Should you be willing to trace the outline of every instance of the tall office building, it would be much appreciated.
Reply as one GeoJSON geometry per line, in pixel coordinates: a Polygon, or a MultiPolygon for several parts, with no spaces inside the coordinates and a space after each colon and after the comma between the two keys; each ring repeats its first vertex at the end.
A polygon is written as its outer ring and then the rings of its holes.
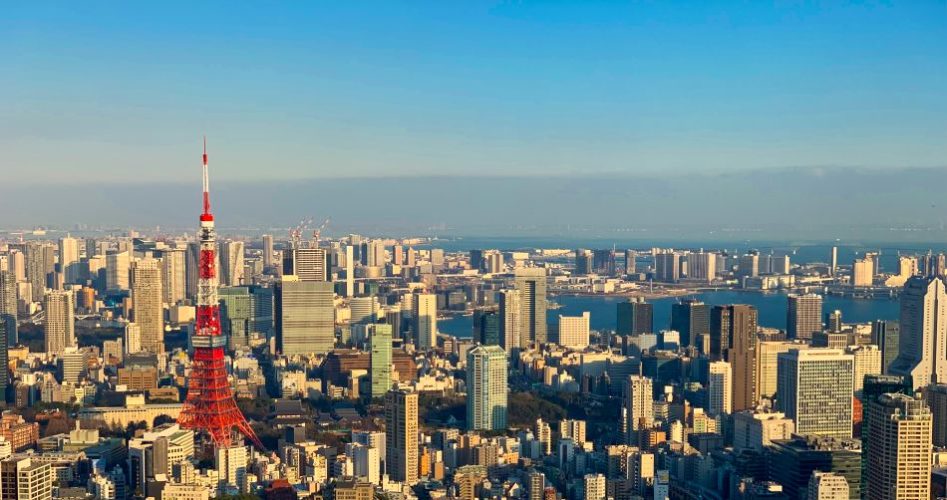
{"type": "Polygon", "coordinates": [[[547,297],[546,293],[547,285],[546,270],[542,268],[518,268],[515,273],[515,289],[520,293],[520,317],[521,321],[520,338],[521,345],[538,344],[543,344],[547,342],[547,321],[546,317],[547,303],[547,297]]]}
{"type": "Polygon", "coordinates": [[[325,354],[333,348],[335,343],[334,292],[332,283],[301,281],[294,275],[283,276],[274,289],[274,320],[277,348],[283,355],[325,354]]]}
{"type": "Polygon", "coordinates": [[[345,260],[345,283],[346,297],[354,297],[354,270],[355,264],[354,249],[355,247],[351,245],[347,245],[344,250],[345,260]]]}
{"type": "MultiPolygon", "coordinates": [[[[484,251],[481,249],[472,249],[468,251],[469,259],[469,266],[471,269],[482,270],[484,267],[484,251]]],[[[401,264],[401,262],[396,262],[396,264],[401,264]]]]}
{"type": "Polygon", "coordinates": [[[733,390],[732,386],[733,382],[733,377],[730,363],[722,361],[708,363],[707,411],[710,415],[731,414],[733,411],[732,396],[733,390]]]}
{"type": "Polygon", "coordinates": [[[576,249],[574,253],[575,254],[574,275],[587,275],[593,273],[593,254],[590,250],[582,249],[576,249]]]}
{"type": "Polygon", "coordinates": [[[654,418],[653,384],[650,378],[639,375],[630,375],[626,380],[624,389],[625,435],[627,444],[639,444],[638,433],[641,428],[649,428],[654,418]]]}
{"type": "Polygon", "coordinates": [[[392,326],[388,324],[374,324],[369,326],[371,394],[371,398],[382,398],[390,390],[392,382],[392,326]]]}
{"type": "Polygon", "coordinates": [[[597,249],[592,252],[593,258],[592,269],[595,273],[606,276],[615,276],[617,271],[616,254],[614,249],[597,249]]]}
{"type": "Polygon", "coordinates": [[[773,400],[776,395],[778,375],[778,355],[793,349],[807,349],[810,345],[787,341],[761,341],[757,343],[755,358],[755,393],[757,397],[757,403],[763,399],[773,400]]]}
{"type": "Polygon", "coordinates": [[[129,252],[124,251],[120,252],[109,252],[106,256],[106,290],[110,292],[116,292],[129,289],[129,271],[131,262],[129,252]]]}
{"type": "Polygon", "coordinates": [[[583,349],[589,346],[590,317],[590,313],[586,311],[580,316],[569,316],[559,315],[559,328],[558,335],[559,345],[570,348],[577,349],[583,349]]]}
{"type": "Polygon", "coordinates": [[[413,329],[415,340],[415,345],[417,349],[424,350],[430,349],[436,346],[437,320],[437,300],[436,295],[427,293],[414,294],[413,301],[413,329]]]}
{"type": "Polygon", "coordinates": [[[626,249],[624,253],[624,264],[625,274],[628,275],[633,274],[637,272],[636,259],[637,254],[635,250],[630,249],[626,249]]]}
{"type": "Polygon", "coordinates": [[[55,246],[42,242],[29,242],[25,248],[26,272],[26,277],[30,284],[34,300],[38,300],[44,296],[45,289],[49,288],[55,271],[55,246]]]}
{"type": "Polygon", "coordinates": [[[48,290],[44,298],[45,323],[44,321],[45,349],[47,354],[62,354],[67,347],[72,347],[76,346],[74,318],[74,297],[72,291],[48,290]]]}
{"type": "Polygon", "coordinates": [[[829,271],[831,276],[836,276],[837,272],[838,264],[838,250],[837,246],[833,246],[831,250],[830,261],[830,266],[829,271]]]}
{"type": "Polygon", "coordinates": [[[262,236],[263,258],[263,263],[265,268],[271,268],[274,264],[274,240],[272,235],[264,234],[262,236]]]}
{"type": "Polygon", "coordinates": [[[732,368],[733,391],[732,398],[733,409],[737,411],[753,407],[758,399],[756,391],[756,336],[758,329],[758,313],[755,307],[742,304],[715,306],[711,310],[710,333],[711,350],[710,355],[711,359],[728,361],[732,368]]]}
{"type": "Polygon", "coordinates": [[[680,280],[681,272],[681,254],[673,252],[662,252],[654,255],[655,266],[654,281],[673,283],[680,280]]]}
{"type": "Polygon", "coordinates": [[[897,320],[877,320],[872,323],[871,338],[872,344],[877,345],[881,351],[882,363],[882,373],[889,373],[889,367],[897,357],[899,352],[899,348],[900,326],[897,320]]]}
{"type": "Polygon", "coordinates": [[[687,256],[688,272],[688,278],[708,282],[712,282],[716,276],[716,262],[717,254],[710,252],[701,252],[697,253],[692,253],[687,256]]]}
{"type": "Polygon", "coordinates": [[[377,296],[371,295],[372,296],[354,297],[349,301],[350,317],[350,324],[354,325],[359,324],[371,324],[376,322],[381,311],[381,307],[379,302],[377,296]]]}
{"type": "Polygon", "coordinates": [[[164,320],[163,297],[161,286],[161,269],[157,260],[153,259],[144,259],[133,262],[131,290],[132,288],[133,319],[141,331],[141,346],[144,351],[155,353],[164,352],[164,320]]]}
{"type": "Polygon", "coordinates": [[[300,281],[315,281],[322,282],[329,281],[329,269],[326,250],[322,248],[298,248],[284,251],[283,256],[283,275],[294,275],[298,277],[300,281]]]}
{"type": "Polygon", "coordinates": [[[66,283],[79,283],[81,274],[79,264],[79,258],[80,254],[79,247],[79,240],[75,238],[66,237],[59,240],[59,271],[63,274],[63,278],[66,283]]]}
{"type": "Polygon", "coordinates": [[[795,421],[797,434],[829,436],[836,438],[848,438],[852,437],[853,393],[853,357],[835,349],[813,349],[802,350],[794,349],[778,355],[778,373],[777,400],[780,410],[795,421]]]}
{"type": "Polygon", "coordinates": [[[651,333],[654,331],[653,322],[653,304],[645,302],[644,297],[634,297],[626,302],[619,302],[617,305],[617,326],[616,333],[619,335],[637,335],[645,333],[651,333]]]}
{"type": "Polygon", "coordinates": [[[871,452],[867,457],[867,500],[930,499],[932,415],[930,410],[923,401],[903,394],[883,394],[871,403],[865,411],[872,413],[871,426],[867,429],[867,439],[872,442],[871,452]]]}
{"type": "Polygon", "coordinates": [[[807,435],[797,432],[791,439],[773,440],[766,451],[767,477],[783,486],[783,496],[777,498],[801,499],[806,497],[811,476],[814,471],[831,472],[844,478],[848,485],[849,491],[848,499],[861,499],[861,462],[862,452],[859,441],[854,439],[838,439],[821,436],[807,435]]]}
{"type": "Polygon", "coordinates": [[[221,263],[220,274],[220,286],[237,286],[243,284],[244,275],[244,261],[245,247],[244,242],[230,240],[220,244],[219,258],[221,263]]]}
{"type": "Polygon", "coordinates": [[[787,323],[787,336],[792,339],[798,339],[811,340],[814,334],[822,332],[822,297],[816,294],[810,294],[802,295],[788,294],[787,323]]]}
{"type": "Polygon", "coordinates": [[[497,310],[483,309],[475,309],[473,316],[473,340],[478,343],[485,345],[501,345],[500,330],[500,316],[497,310]]]}
{"type": "Polygon", "coordinates": [[[874,261],[868,257],[860,259],[854,259],[852,267],[852,276],[851,285],[855,287],[869,287],[873,285],[874,269],[874,261]]]}
{"type": "Polygon", "coordinates": [[[878,375],[882,373],[882,359],[881,352],[876,345],[860,345],[858,346],[849,346],[845,349],[847,353],[852,355],[854,364],[853,373],[853,390],[859,393],[863,388],[864,380],[867,375],[878,375]]]}
{"type": "Polygon", "coordinates": [[[680,333],[681,346],[685,346],[697,345],[698,338],[702,335],[709,334],[710,330],[710,310],[709,306],[700,301],[693,299],[685,299],[681,302],[672,304],[671,309],[671,319],[670,328],[680,333]]]}
{"type": "Polygon", "coordinates": [[[937,277],[923,277],[917,276],[909,279],[905,284],[900,296],[900,323],[899,355],[889,367],[890,373],[910,377],[913,389],[918,390],[932,383],[947,383],[947,296],[944,279],[937,277]]]}
{"type": "Polygon", "coordinates": [[[501,344],[508,353],[525,346],[521,335],[522,321],[520,316],[522,309],[520,302],[520,292],[514,289],[512,290],[500,290],[499,295],[500,339],[501,344]]]}
{"type": "Polygon", "coordinates": [[[0,333],[3,337],[0,340],[0,348],[4,345],[8,347],[16,345],[18,341],[17,318],[17,290],[16,277],[14,273],[5,269],[0,269],[0,333]]]}
{"type": "Polygon", "coordinates": [[[410,485],[417,482],[419,473],[418,464],[418,394],[401,390],[392,390],[387,393],[385,401],[386,435],[386,466],[389,477],[395,481],[403,482],[410,485]]]}
{"type": "Polygon", "coordinates": [[[756,253],[749,253],[743,255],[738,258],[737,270],[736,274],[737,278],[755,277],[759,275],[759,255],[756,253]]]}
{"type": "Polygon", "coordinates": [[[862,406],[862,419],[860,433],[862,445],[861,467],[862,475],[860,483],[860,491],[868,492],[867,482],[870,474],[868,470],[868,457],[874,455],[876,444],[868,438],[874,423],[872,419],[884,416],[876,412],[872,412],[871,407],[881,395],[894,393],[913,394],[909,381],[905,377],[894,375],[866,375],[860,399],[862,406]]]}
{"type": "Polygon", "coordinates": [[[172,305],[176,304],[186,298],[186,252],[184,248],[169,248],[161,251],[160,259],[162,271],[162,284],[163,299],[165,303],[172,305]]]}
{"type": "Polygon", "coordinates": [[[507,376],[508,364],[506,351],[499,346],[493,345],[486,346],[482,345],[469,350],[467,354],[466,378],[467,398],[467,426],[469,430],[504,430],[507,425],[507,397],[508,391],[507,376]]]}

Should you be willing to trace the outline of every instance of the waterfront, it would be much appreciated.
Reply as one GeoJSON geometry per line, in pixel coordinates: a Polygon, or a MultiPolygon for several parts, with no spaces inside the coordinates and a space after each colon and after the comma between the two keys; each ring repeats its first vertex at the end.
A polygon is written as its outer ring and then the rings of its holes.
{"type": "MultiPolygon", "coordinates": [[[[759,312],[760,326],[785,329],[787,300],[785,293],[765,293],[746,291],[723,290],[688,295],[712,305],[741,303],[755,306],[759,312]]],[[[549,299],[560,304],[561,308],[548,310],[548,319],[550,331],[558,325],[558,315],[581,315],[583,311],[590,311],[591,328],[597,330],[616,329],[616,304],[629,299],[617,296],[557,296],[549,299]]],[[[870,322],[876,319],[897,320],[899,315],[899,301],[887,299],[856,299],[831,296],[824,296],[823,312],[842,310],[843,322],[854,323],[870,322]]],[[[461,337],[470,337],[472,330],[472,316],[458,316],[438,322],[438,329],[443,333],[461,337]]],[[[667,328],[670,321],[671,305],[681,299],[668,297],[648,301],[654,304],[654,326],[656,331],[667,328]]]]}

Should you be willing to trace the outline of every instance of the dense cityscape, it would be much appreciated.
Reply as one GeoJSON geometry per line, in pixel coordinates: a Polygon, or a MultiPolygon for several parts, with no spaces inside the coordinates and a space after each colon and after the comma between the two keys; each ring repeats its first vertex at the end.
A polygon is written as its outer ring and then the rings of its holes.
{"type": "Polygon", "coordinates": [[[943,253],[898,254],[893,269],[882,269],[880,252],[867,251],[843,264],[834,245],[823,262],[793,263],[791,253],[674,248],[582,249],[535,248],[446,251],[430,238],[325,234],[332,221],[305,220],[282,235],[230,235],[218,241],[211,201],[206,143],[203,158],[203,206],[196,234],[162,235],[126,231],[80,237],[45,229],[6,232],[0,255],[0,296],[7,409],[0,420],[0,489],[6,499],[188,499],[230,498],[420,499],[578,499],[937,498],[947,493],[947,259],[943,253]],[[709,304],[696,297],[737,291],[747,298],[776,295],[784,302],[785,328],[761,327],[758,308],[748,303],[709,304]],[[825,310],[823,296],[900,305],[900,318],[848,323],[842,310],[825,310]],[[592,329],[590,311],[568,316],[556,311],[569,296],[614,298],[614,328],[592,329]],[[458,317],[472,317],[470,331],[448,335],[437,326],[458,317]],[[655,317],[654,301],[672,299],[669,319],[655,317]]]}
{"type": "Polygon", "coordinates": [[[502,0],[468,1],[145,2],[44,0],[2,3],[0,13],[0,367],[0,500],[947,500],[947,17],[947,0],[798,2],[502,0]]]}

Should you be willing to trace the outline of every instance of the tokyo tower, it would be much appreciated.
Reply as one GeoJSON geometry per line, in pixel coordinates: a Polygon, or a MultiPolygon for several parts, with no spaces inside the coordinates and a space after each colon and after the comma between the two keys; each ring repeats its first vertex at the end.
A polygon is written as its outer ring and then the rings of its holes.
{"type": "Polygon", "coordinates": [[[195,326],[192,342],[194,350],[186,400],[177,421],[184,428],[207,433],[217,448],[230,447],[234,440],[236,432],[243,434],[260,449],[264,448],[235,402],[224,364],[224,347],[227,342],[220,329],[220,316],[217,292],[218,284],[217,272],[216,237],[214,226],[214,218],[210,210],[208,164],[206,137],[204,143],[202,171],[203,175],[203,211],[200,216],[199,249],[199,274],[195,326]]]}

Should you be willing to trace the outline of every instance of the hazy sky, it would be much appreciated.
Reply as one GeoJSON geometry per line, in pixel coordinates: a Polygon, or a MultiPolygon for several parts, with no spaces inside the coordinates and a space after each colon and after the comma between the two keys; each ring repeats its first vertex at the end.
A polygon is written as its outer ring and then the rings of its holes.
{"type": "Polygon", "coordinates": [[[68,181],[184,181],[197,165],[200,134],[209,134],[215,179],[247,180],[390,175],[554,175],[584,172],[637,174],[687,170],[710,172],[795,166],[944,166],[947,161],[947,2],[917,0],[901,2],[717,2],[442,2],[16,2],[4,4],[0,24],[0,168],[7,184],[54,177],[68,181]]]}

